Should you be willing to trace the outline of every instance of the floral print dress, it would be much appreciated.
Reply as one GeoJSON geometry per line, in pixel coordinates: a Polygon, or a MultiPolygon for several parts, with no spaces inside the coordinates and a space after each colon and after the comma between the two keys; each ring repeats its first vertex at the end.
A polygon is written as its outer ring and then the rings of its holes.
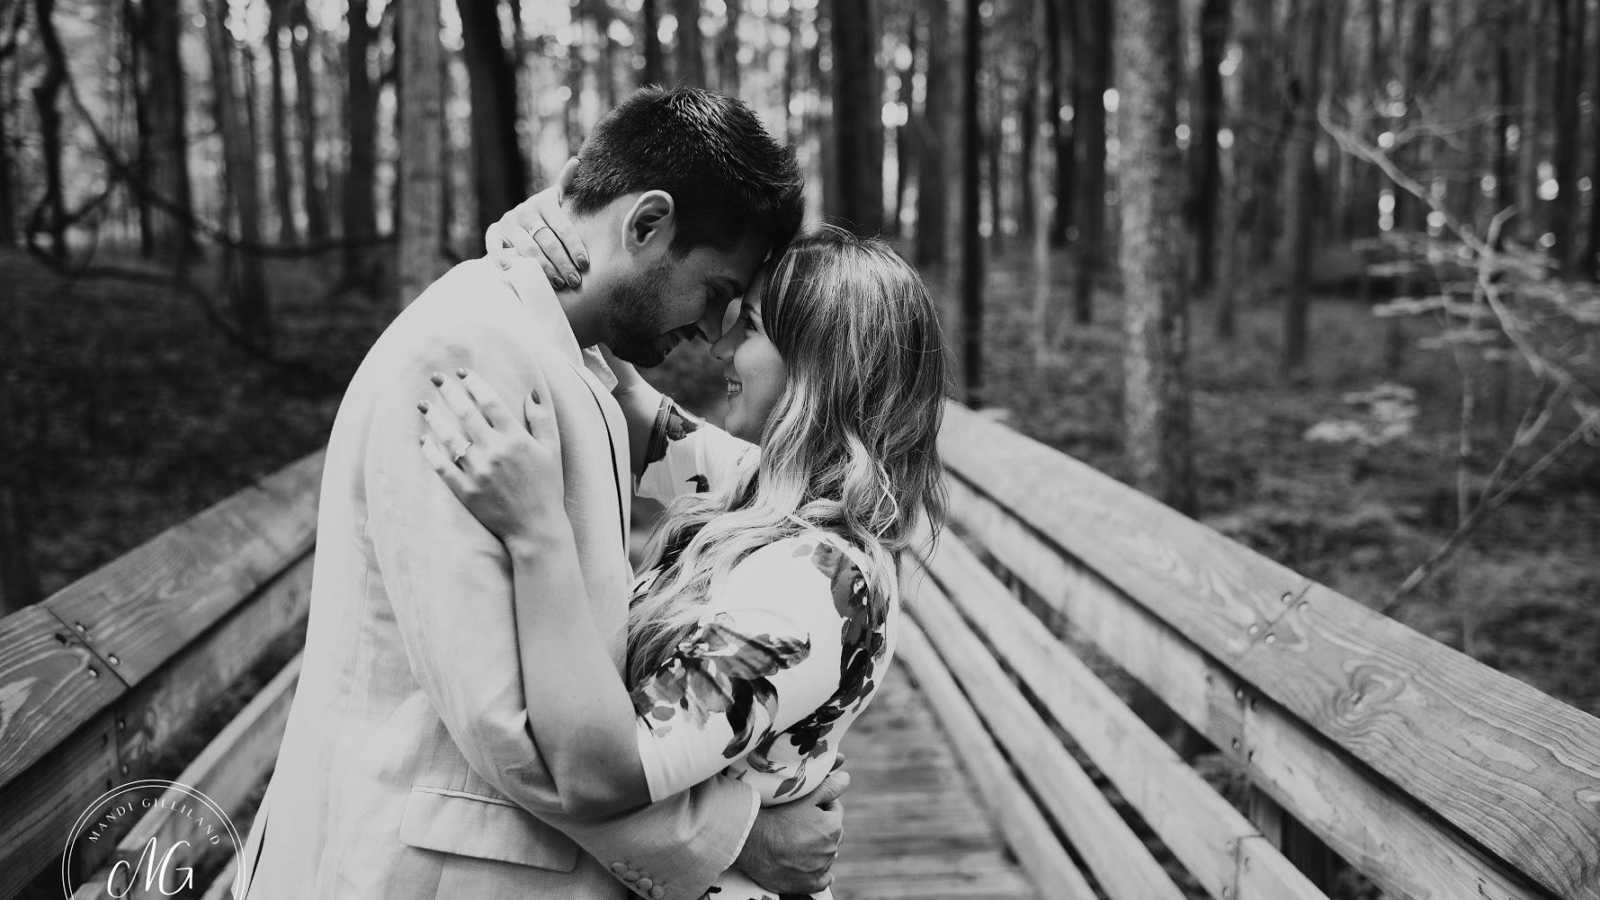
{"type": "MultiPolygon", "coordinates": [[[[837,534],[815,530],[782,539],[753,552],[711,585],[703,614],[678,644],[678,650],[645,683],[633,686],[641,756],[653,800],[671,796],[723,771],[755,787],[764,806],[800,799],[820,784],[833,767],[842,735],[875,695],[890,662],[898,607],[896,598],[871,591],[863,575],[869,559],[837,534]]],[[[757,458],[757,448],[683,412],[671,400],[664,400],[636,493],[665,503],[682,494],[720,489],[757,458]]],[[[712,900],[783,900],[731,869],[705,895],[712,900]]],[[[643,573],[634,591],[639,597],[660,570],[643,573]]]]}

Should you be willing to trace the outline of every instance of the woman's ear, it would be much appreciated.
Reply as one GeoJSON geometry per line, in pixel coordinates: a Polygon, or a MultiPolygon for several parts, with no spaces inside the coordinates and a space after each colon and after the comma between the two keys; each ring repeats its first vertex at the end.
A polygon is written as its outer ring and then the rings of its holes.
{"type": "Polygon", "coordinates": [[[671,243],[675,233],[675,204],[671,195],[662,190],[651,190],[640,195],[623,219],[623,247],[630,251],[642,250],[652,246],[666,247],[671,243]]]}

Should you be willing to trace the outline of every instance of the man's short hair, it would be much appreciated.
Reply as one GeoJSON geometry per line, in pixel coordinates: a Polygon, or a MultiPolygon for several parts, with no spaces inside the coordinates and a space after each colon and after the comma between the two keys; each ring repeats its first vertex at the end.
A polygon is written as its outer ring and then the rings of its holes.
{"type": "Polygon", "coordinates": [[[677,226],[671,249],[680,255],[702,245],[727,250],[751,233],[765,238],[770,253],[781,251],[797,233],[803,216],[803,182],[792,149],[773,139],[750,108],[737,99],[699,89],[646,87],[633,94],[602,118],[578,153],[579,165],[566,193],[575,213],[590,213],[625,194],[660,189],[674,198],[677,226]]]}

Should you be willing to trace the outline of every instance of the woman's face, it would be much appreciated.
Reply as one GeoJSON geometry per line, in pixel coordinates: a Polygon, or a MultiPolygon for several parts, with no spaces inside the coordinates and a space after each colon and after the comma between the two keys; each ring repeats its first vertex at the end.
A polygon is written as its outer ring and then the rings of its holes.
{"type": "Polygon", "coordinates": [[[760,311],[760,300],[768,279],[768,273],[764,270],[754,278],[737,309],[736,317],[724,327],[722,336],[712,347],[712,355],[723,363],[729,403],[725,424],[726,430],[745,441],[758,442],[769,416],[783,394],[788,379],[787,368],[776,347],[767,335],[760,311]]]}

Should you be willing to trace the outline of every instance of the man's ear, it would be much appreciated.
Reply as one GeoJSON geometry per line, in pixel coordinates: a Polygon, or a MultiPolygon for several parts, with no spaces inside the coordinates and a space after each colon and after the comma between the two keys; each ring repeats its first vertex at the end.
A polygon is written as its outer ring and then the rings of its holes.
{"type": "Polygon", "coordinates": [[[577,157],[571,157],[564,165],[557,178],[556,183],[558,194],[558,202],[564,202],[568,194],[570,187],[578,169],[579,161],[577,157]]]}
{"type": "Polygon", "coordinates": [[[652,247],[666,248],[671,243],[675,234],[675,203],[671,195],[662,190],[651,190],[641,194],[624,217],[623,248],[630,251],[637,251],[652,247]]]}

